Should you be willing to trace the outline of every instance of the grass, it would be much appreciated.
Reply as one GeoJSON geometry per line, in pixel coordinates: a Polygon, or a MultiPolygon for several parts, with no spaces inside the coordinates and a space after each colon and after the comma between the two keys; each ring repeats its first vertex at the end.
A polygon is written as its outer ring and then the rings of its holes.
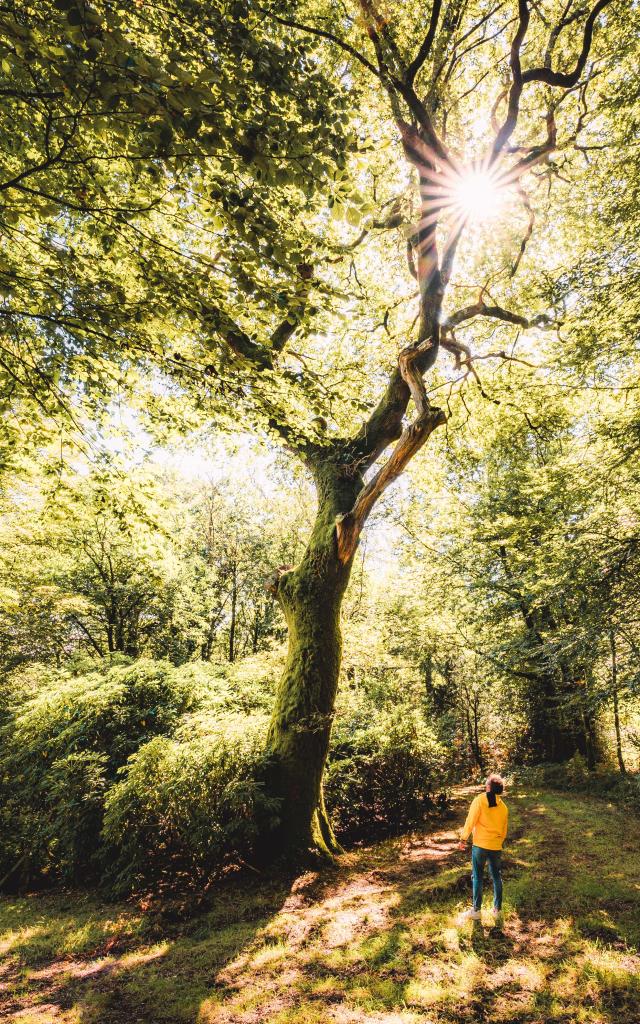
{"type": "Polygon", "coordinates": [[[459,925],[458,912],[469,903],[469,857],[456,849],[454,829],[462,818],[467,793],[446,828],[387,841],[345,856],[337,868],[321,875],[308,873],[294,880],[242,879],[220,889],[212,910],[188,921],[170,922],[161,909],[101,903],[96,897],[71,893],[0,900],[0,1016],[27,1024],[322,1024],[613,1024],[638,1024],[640,1017],[640,860],[638,821],[594,798],[514,791],[509,796],[512,836],[504,855],[505,922],[499,929],[488,918],[459,925]]]}

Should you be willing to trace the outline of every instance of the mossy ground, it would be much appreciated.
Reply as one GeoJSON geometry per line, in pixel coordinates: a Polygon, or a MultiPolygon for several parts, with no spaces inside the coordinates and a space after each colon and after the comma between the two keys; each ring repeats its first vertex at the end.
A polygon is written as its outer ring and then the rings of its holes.
{"type": "Polygon", "coordinates": [[[457,805],[455,818],[438,830],[387,841],[344,857],[337,868],[321,875],[307,874],[292,881],[253,878],[227,884],[219,892],[212,910],[188,921],[170,923],[157,909],[102,903],[89,895],[64,894],[0,900],[0,1016],[27,1024],[174,1024],[260,1024],[418,1024],[638,1024],[640,1020],[640,823],[605,803],[588,798],[513,791],[509,796],[512,836],[505,855],[505,921],[502,930],[490,922],[488,892],[483,922],[458,925],[457,916],[469,901],[469,857],[456,849],[454,829],[462,818],[464,803],[457,805]]]}

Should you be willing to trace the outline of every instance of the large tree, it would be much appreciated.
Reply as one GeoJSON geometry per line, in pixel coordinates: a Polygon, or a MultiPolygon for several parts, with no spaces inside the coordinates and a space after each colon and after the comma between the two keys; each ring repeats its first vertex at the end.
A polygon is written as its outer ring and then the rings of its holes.
{"type": "MultiPolygon", "coordinates": [[[[378,81],[387,98],[405,159],[413,170],[419,195],[418,220],[408,234],[408,266],[418,285],[417,337],[403,346],[382,398],[358,432],[306,450],[305,455],[317,485],[320,510],[310,545],[300,565],[282,574],[276,589],[286,613],[290,631],[289,656],[270,730],[270,743],[279,772],[277,789],[285,798],[285,817],[288,842],[336,848],[322,803],[321,774],[327,748],[339,666],[339,609],[359,536],[373,505],[447,417],[428,398],[424,378],[443,348],[453,353],[458,367],[474,373],[474,353],[454,335],[458,326],[481,316],[526,328],[546,325],[555,314],[524,315],[506,308],[481,287],[478,299],[453,312],[445,312],[444,299],[454,271],[454,260],[471,212],[481,203],[491,203],[500,190],[511,186],[518,192],[530,220],[507,275],[498,263],[494,278],[514,278],[534,228],[534,208],[522,184],[526,176],[576,141],[587,117],[586,93],[598,63],[590,59],[594,28],[607,3],[601,1],[589,13],[566,7],[533,14],[525,0],[516,9],[459,3],[433,4],[425,29],[419,12],[389,4],[384,11],[362,0],[358,20],[341,19],[344,34],[329,32],[320,20],[302,23],[293,15],[280,20],[302,34],[319,35],[347,53],[378,81]],[[393,444],[390,456],[365,482],[364,475],[393,444]],[[578,96],[581,106],[566,117],[570,97],[578,96]],[[487,104],[485,121],[476,113],[479,100],[487,104]],[[413,399],[414,417],[408,425],[404,418],[413,399]],[[485,46],[482,61],[468,56],[485,46]],[[537,137],[537,121],[545,123],[542,137],[537,137]],[[491,89],[485,81],[493,75],[497,80],[491,89]],[[477,108],[470,117],[465,100],[477,108]]],[[[484,281],[492,277],[490,263],[481,268],[484,281]]]]}
{"type": "Polygon", "coordinates": [[[289,626],[289,652],[268,735],[269,785],[283,803],[276,848],[336,851],[321,786],[341,663],[340,608],[361,533],[374,504],[448,417],[426,393],[448,379],[437,363],[441,349],[451,354],[457,376],[477,379],[477,359],[508,359],[503,348],[473,346],[475,325],[483,321],[529,330],[551,326],[560,318],[556,280],[550,280],[534,219],[538,203],[551,245],[563,210],[553,198],[553,181],[563,179],[561,163],[600,146],[606,77],[615,59],[614,6],[600,0],[589,10],[575,4],[451,0],[442,4],[348,2],[200,3],[87,6],[82,0],[56,0],[33,11],[28,3],[7,4],[4,17],[11,32],[2,65],[11,124],[22,126],[6,172],[5,335],[14,404],[64,402],[70,415],[90,396],[109,397],[109,379],[131,389],[136,375],[151,376],[151,413],[162,422],[189,407],[271,433],[305,463],[316,485],[319,512],[305,554],[297,567],[283,567],[271,582],[289,626]],[[502,205],[502,230],[480,241],[470,222],[482,207],[502,205]],[[16,347],[26,336],[28,359],[16,347]]]}

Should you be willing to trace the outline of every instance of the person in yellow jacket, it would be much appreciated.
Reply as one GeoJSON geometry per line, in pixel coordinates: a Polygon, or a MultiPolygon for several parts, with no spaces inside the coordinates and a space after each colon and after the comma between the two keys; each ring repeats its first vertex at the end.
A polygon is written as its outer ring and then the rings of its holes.
{"type": "Polygon", "coordinates": [[[488,860],[493,883],[494,897],[493,913],[498,919],[501,915],[503,889],[501,871],[501,852],[508,828],[508,808],[500,796],[504,789],[503,779],[495,773],[486,778],[485,792],[475,797],[470,806],[466,821],[460,835],[460,848],[465,850],[468,837],[473,835],[472,856],[472,889],[473,907],[462,916],[476,920],[481,918],[484,867],[488,860]]]}

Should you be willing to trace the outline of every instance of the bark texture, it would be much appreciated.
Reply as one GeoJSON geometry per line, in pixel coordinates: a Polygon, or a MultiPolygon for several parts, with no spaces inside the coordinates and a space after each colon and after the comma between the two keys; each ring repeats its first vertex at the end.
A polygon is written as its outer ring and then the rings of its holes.
{"type": "Polygon", "coordinates": [[[296,859],[312,850],[315,855],[331,856],[340,850],[329,821],[322,792],[322,776],[328,752],[341,659],[340,608],[351,570],[352,558],[344,561],[339,557],[336,532],[336,518],[351,509],[363,484],[362,479],[336,458],[321,455],[310,462],[318,496],[318,511],[313,531],[303,559],[296,568],[281,573],[273,586],[285,614],[289,632],[288,656],[278,691],[268,734],[267,747],[270,765],[269,790],[281,800],[281,824],[272,839],[274,854],[285,852],[296,859]]]}

